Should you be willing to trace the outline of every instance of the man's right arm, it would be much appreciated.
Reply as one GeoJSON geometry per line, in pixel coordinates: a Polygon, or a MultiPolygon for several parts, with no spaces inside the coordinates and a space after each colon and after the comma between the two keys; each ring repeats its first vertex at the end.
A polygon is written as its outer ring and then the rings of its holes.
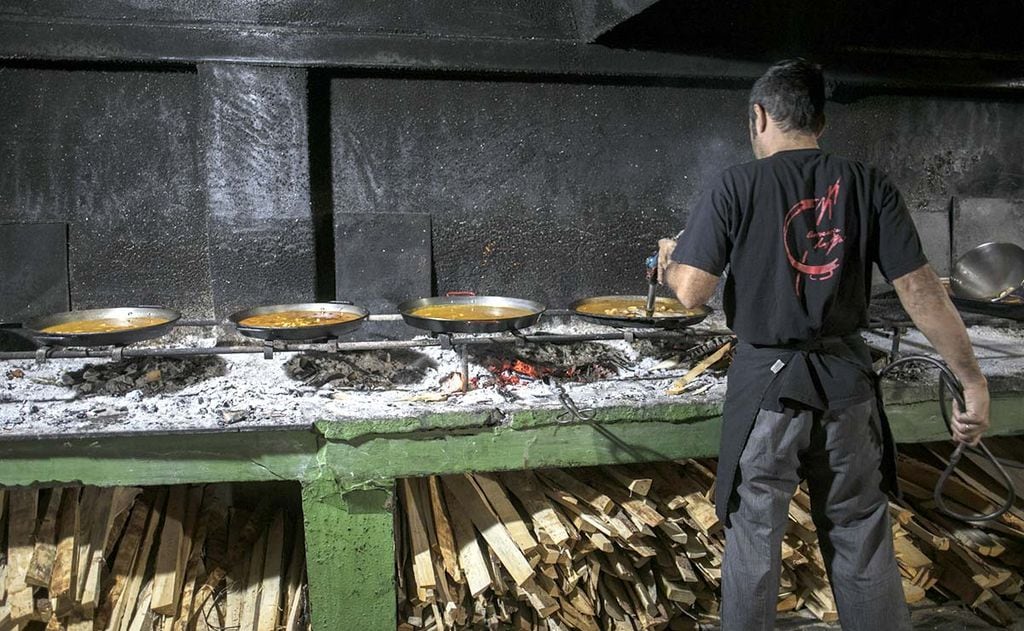
{"type": "Polygon", "coordinates": [[[952,428],[955,440],[974,445],[989,426],[989,395],[987,382],[980,369],[964,324],[934,270],[927,264],[892,281],[903,306],[915,324],[945,361],[963,385],[967,410],[955,410],[952,428]]]}

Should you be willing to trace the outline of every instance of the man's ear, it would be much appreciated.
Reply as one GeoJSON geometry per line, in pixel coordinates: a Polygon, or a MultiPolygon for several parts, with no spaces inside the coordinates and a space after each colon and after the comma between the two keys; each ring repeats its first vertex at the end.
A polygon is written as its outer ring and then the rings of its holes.
{"type": "Polygon", "coordinates": [[[814,135],[815,139],[820,139],[824,132],[825,131],[826,123],[824,116],[822,114],[821,120],[816,131],[814,135]]]}
{"type": "Polygon", "coordinates": [[[755,129],[758,134],[764,133],[767,127],[767,115],[766,111],[762,105],[756,103],[752,106],[754,113],[754,121],[755,129]]]}

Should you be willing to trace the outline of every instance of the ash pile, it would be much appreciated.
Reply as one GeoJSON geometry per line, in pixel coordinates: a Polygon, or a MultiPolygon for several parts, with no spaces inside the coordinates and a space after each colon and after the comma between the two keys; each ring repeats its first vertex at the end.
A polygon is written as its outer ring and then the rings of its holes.
{"type": "Polygon", "coordinates": [[[87,364],[80,369],[66,372],[61,376],[61,382],[81,396],[94,396],[99,395],[122,396],[137,390],[144,396],[175,392],[211,378],[223,376],[226,372],[226,363],[222,358],[214,356],[181,358],[167,357],[147,357],[133,358],[102,364],[87,364]]]}
{"type": "Polygon", "coordinates": [[[422,353],[406,350],[368,351],[342,353],[310,352],[298,354],[284,364],[284,370],[289,377],[312,387],[330,386],[336,388],[375,389],[387,389],[394,386],[414,384],[420,381],[428,370],[436,368],[438,363],[422,353]]]}

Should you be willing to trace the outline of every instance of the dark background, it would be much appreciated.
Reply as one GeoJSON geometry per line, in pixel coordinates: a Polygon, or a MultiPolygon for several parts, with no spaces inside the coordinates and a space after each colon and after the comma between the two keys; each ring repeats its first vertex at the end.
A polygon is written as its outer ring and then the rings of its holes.
{"type": "Polygon", "coordinates": [[[92,3],[0,0],[0,320],[16,320],[51,309],[159,303],[194,317],[221,317],[240,307],[275,302],[345,298],[387,310],[401,297],[465,290],[533,298],[559,308],[584,295],[643,292],[642,260],[660,238],[680,230],[703,184],[725,166],[750,159],[745,110],[748,85],[775,58],[799,53],[825,62],[832,92],[824,148],[874,163],[889,172],[906,196],[937,268],[948,272],[950,215],[961,227],[955,249],[1021,232],[1024,191],[1024,54],[1015,26],[1024,23],[1024,3],[827,3],[711,2],[595,0],[492,2],[185,1],[110,0],[92,3]],[[54,239],[54,224],[67,224],[67,243],[54,239]]]}

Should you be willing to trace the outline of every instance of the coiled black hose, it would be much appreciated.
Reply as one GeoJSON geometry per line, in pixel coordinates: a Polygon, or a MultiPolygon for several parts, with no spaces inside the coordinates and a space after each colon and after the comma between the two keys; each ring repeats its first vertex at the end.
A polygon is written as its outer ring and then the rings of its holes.
{"type": "MultiPolygon", "coordinates": [[[[948,464],[939,477],[933,493],[933,497],[939,511],[948,516],[968,523],[980,523],[997,519],[1012,507],[1016,498],[1016,491],[1013,481],[1004,469],[1004,465],[1020,467],[1020,463],[1014,463],[995,457],[980,440],[975,448],[960,442],[949,458],[948,464]],[[956,512],[948,507],[943,498],[943,490],[966,450],[981,454],[993,464],[1007,489],[1007,495],[1004,502],[990,514],[965,514],[956,512]]],[[[962,385],[945,362],[929,356],[921,355],[908,355],[890,363],[879,372],[879,377],[884,377],[897,367],[913,363],[926,364],[939,370],[939,403],[943,420],[952,435],[951,423],[952,419],[948,404],[947,394],[954,398],[962,410],[966,409],[962,385]]]]}

